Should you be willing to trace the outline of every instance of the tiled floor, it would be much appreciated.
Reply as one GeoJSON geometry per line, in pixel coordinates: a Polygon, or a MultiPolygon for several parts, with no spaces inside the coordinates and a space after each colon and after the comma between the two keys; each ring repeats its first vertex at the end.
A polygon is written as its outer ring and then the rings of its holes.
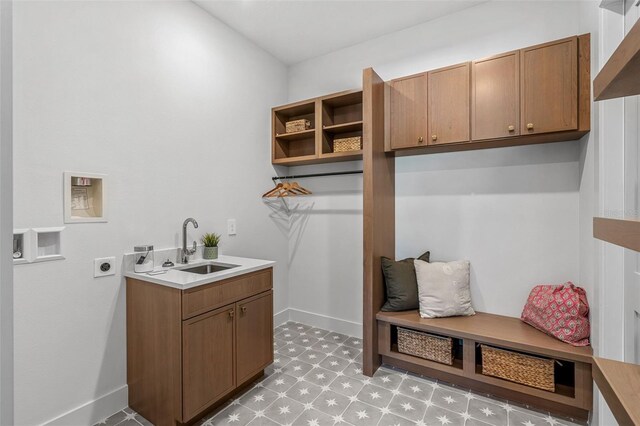
{"type": "MultiPolygon", "coordinates": [[[[338,424],[360,426],[416,425],[453,426],[517,426],[574,425],[569,421],[500,400],[401,371],[383,367],[371,378],[361,375],[362,343],[359,339],[297,323],[290,322],[275,329],[275,363],[267,369],[265,377],[242,395],[231,401],[214,415],[199,422],[199,426],[228,425],[270,426],[274,425],[319,426],[338,424]]],[[[127,409],[108,418],[101,424],[131,426],[141,425],[146,426],[151,423],[127,409]]]]}

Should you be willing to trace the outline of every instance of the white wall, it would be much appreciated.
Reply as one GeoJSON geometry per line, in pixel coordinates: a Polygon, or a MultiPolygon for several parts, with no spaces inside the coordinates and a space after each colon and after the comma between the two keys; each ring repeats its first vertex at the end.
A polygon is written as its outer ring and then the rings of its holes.
{"type": "Polygon", "coordinates": [[[274,172],[270,164],[270,106],[286,102],[286,67],[189,2],[17,2],[14,12],[15,80],[15,227],[59,226],[63,221],[62,173],[67,170],[106,173],[109,177],[108,224],[69,224],[63,233],[65,260],[15,267],[16,425],[41,424],[107,394],[111,395],[57,422],[65,424],[89,424],[122,408],[126,394],[125,301],[123,276],[93,279],[93,258],[107,256],[120,258],[136,244],[153,244],[159,248],[179,246],[182,221],[192,215],[201,224],[197,232],[190,231],[190,241],[207,231],[226,233],[226,218],[237,218],[238,236],[222,238],[222,253],[276,260],[275,287],[275,311],[287,308],[287,234],[269,218],[270,209],[259,200],[274,172]]]}
{"type": "MultiPolygon", "coordinates": [[[[580,284],[579,257],[579,202],[581,141],[546,145],[396,158],[396,240],[398,257],[416,256],[428,248],[435,260],[471,259],[474,306],[480,310],[509,315],[519,315],[530,288],[537,283],[559,283],[570,280],[580,284]]],[[[289,100],[293,101],[360,86],[362,69],[371,66],[386,80],[482,57],[580,33],[579,2],[488,2],[476,7],[292,66],[289,72],[289,100]]],[[[291,308],[337,318],[337,324],[361,323],[362,242],[354,237],[361,234],[361,182],[353,177],[309,181],[309,185],[317,194],[313,208],[297,220],[307,224],[290,254],[291,308]],[[328,305],[316,304],[310,295],[333,303],[328,305]]]]}
{"type": "Polygon", "coordinates": [[[13,214],[11,201],[13,192],[12,179],[13,168],[12,160],[13,114],[12,104],[13,100],[12,91],[12,1],[1,1],[0,6],[0,425],[14,425],[13,391],[13,281],[12,246],[8,246],[12,240],[12,228],[13,214]]]}

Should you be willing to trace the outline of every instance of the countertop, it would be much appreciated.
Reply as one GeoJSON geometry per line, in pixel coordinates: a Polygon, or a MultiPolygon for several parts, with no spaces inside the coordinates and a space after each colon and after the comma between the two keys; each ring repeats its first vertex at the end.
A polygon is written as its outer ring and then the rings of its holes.
{"type": "Polygon", "coordinates": [[[179,264],[171,268],[162,268],[166,273],[155,275],[150,275],[147,273],[136,273],[132,271],[125,271],[124,276],[127,277],[175,288],[183,290],[193,288],[204,284],[208,284],[256,271],[272,267],[276,262],[267,260],[255,259],[223,255],[220,255],[216,260],[209,260],[197,259],[187,265],[179,264]],[[181,271],[178,269],[201,265],[208,263],[213,264],[222,264],[239,265],[237,267],[205,275],[181,271]]]}

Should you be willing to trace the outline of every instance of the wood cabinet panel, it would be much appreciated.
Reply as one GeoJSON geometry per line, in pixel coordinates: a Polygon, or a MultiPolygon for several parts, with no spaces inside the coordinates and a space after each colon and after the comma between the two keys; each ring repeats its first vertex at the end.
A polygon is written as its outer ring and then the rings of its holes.
{"type": "Polygon", "coordinates": [[[434,145],[470,141],[470,63],[462,64],[428,72],[428,113],[429,144],[434,145]]]}
{"type": "Polygon", "coordinates": [[[273,292],[271,291],[236,303],[237,320],[236,327],[236,367],[238,384],[248,379],[273,362],[273,292]]]}
{"type": "Polygon", "coordinates": [[[418,75],[392,81],[390,84],[389,97],[390,95],[390,138],[391,148],[394,149],[426,145],[427,135],[427,78],[425,74],[418,75]]]}
{"type": "Polygon", "coordinates": [[[522,135],[562,131],[576,130],[578,126],[578,37],[568,38],[524,49],[521,52],[521,131],[522,135]]]}
{"type": "Polygon", "coordinates": [[[135,279],[127,278],[126,290],[127,294],[127,368],[128,398],[129,406],[147,419],[152,419],[157,426],[174,426],[176,421],[182,421],[181,352],[180,290],[135,279]]]}
{"type": "Polygon", "coordinates": [[[519,70],[519,51],[515,51],[473,62],[472,67],[472,140],[476,141],[481,140],[494,139],[520,135],[519,114],[519,85],[520,81],[519,70]]]}
{"type": "Polygon", "coordinates": [[[247,297],[269,290],[272,286],[272,268],[236,277],[188,290],[183,293],[183,320],[219,307],[226,305],[247,297]]]}
{"type": "Polygon", "coordinates": [[[228,306],[183,322],[183,415],[185,419],[190,419],[235,387],[234,362],[234,327],[235,305],[228,306]]]}

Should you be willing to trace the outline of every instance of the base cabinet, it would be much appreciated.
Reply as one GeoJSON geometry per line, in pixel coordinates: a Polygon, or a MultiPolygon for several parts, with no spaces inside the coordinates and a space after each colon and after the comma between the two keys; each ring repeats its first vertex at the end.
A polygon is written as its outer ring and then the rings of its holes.
{"type": "Polygon", "coordinates": [[[183,418],[188,419],[193,417],[221,397],[235,388],[234,359],[234,307],[231,305],[183,322],[183,418]]]}
{"type": "Polygon", "coordinates": [[[192,422],[207,413],[261,375],[266,367],[273,362],[273,309],[272,268],[259,271],[183,291],[149,282],[127,278],[127,378],[129,389],[129,406],[157,426],[174,426],[192,422]]]}

